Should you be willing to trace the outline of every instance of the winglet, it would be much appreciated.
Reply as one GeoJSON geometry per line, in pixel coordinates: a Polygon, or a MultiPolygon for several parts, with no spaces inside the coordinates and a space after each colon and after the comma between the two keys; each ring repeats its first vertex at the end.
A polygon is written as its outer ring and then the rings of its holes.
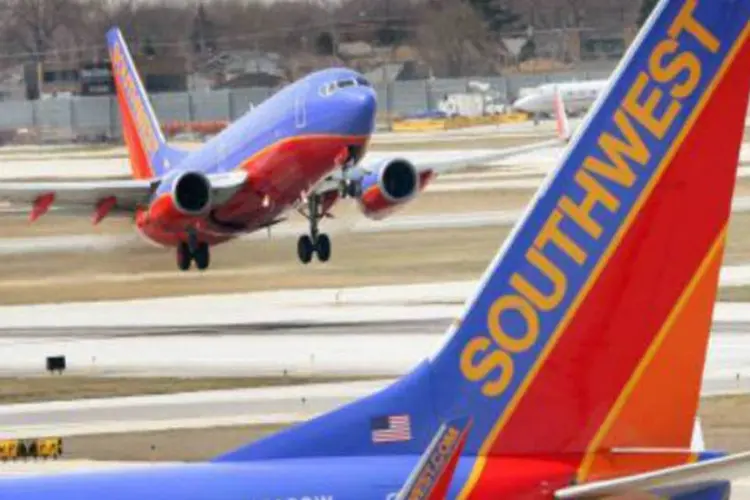
{"type": "Polygon", "coordinates": [[[566,142],[570,141],[571,133],[570,126],[563,99],[558,87],[556,86],[554,90],[554,109],[556,120],[556,130],[560,139],[566,142]]]}
{"type": "Polygon", "coordinates": [[[471,418],[463,417],[446,422],[441,426],[402,489],[397,496],[395,500],[437,500],[445,498],[469,431],[471,424],[471,418]]]}

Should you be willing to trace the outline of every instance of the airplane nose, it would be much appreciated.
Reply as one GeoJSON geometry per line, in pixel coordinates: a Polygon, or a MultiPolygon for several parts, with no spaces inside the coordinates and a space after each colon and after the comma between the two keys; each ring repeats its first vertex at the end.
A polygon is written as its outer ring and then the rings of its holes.
{"type": "Polygon", "coordinates": [[[527,96],[529,95],[516,99],[512,104],[512,108],[519,111],[529,112],[533,112],[532,106],[534,101],[533,96],[527,96]]]}
{"type": "Polygon", "coordinates": [[[355,135],[366,135],[373,132],[377,105],[377,101],[375,93],[372,88],[360,87],[347,93],[346,97],[347,103],[346,121],[349,129],[349,133],[355,135]]]}

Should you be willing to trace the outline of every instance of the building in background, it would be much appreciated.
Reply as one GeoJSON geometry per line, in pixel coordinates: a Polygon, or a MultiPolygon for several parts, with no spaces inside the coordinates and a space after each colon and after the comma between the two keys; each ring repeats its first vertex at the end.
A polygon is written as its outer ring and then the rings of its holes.
{"type": "MultiPolygon", "coordinates": [[[[25,90],[25,97],[29,100],[75,96],[113,95],[115,90],[111,72],[111,64],[107,61],[68,62],[64,61],[49,61],[24,64],[23,78],[25,90]]],[[[137,55],[134,60],[149,93],[176,92],[187,90],[188,73],[186,69],[186,58],[178,56],[154,55],[137,55]]]]}

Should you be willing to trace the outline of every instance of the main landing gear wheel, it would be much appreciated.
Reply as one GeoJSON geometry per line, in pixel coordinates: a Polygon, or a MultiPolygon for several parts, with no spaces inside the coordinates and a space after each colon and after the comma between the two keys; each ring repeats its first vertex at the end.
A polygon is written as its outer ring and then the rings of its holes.
{"type": "Polygon", "coordinates": [[[190,251],[189,247],[187,243],[182,242],[177,245],[176,252],[177,262],[178,268],[182,271],[186,271],[190,269],[192,261],[192,255],[190,251]]]}
{"type": "Polygon", "coordinates": [[[210,264],[210,246],[204,242],[198,242],[196,238],[191,237],[189,242],[181,242],[177,245],[176,250],[177,264],[179,269],[183,271],[189,270],[194,260],[197,269],[204,270],[208,268],[210,264]]]}
{"type": "Polygon", "coordinates": [[[312,259],[313,253],[315,252],[315,248],[311,238],[307,234],[299,237],[297,248],[298,252],[298,256],[300,260],[303,264],[308,264],[312,259]]]}
{"type": "Polygon", "coordinates": [[[198,244],[193,254],[196,266],[199,270],[204,270],[208,268],[210,264],[210,248],[207,243],[203,242],[198,244]]]}
{"type": "Polygon", "coordinates": [[[315,243],[315,250],[319,261],[323,262],[327,262],[329,260],[331,253],[331,245],[330,238],[325,234],[320,234],[317,239],[315,243]]]}
{"type": "Polygon", "coordinates": [[[310,235],[304,235],[299,238],[297,248],[299,260],[304,264],[308,264],[312,260],[313,254],[317,255],[319,262],[326,262],[330,259],[331,253],[331,242],[329,237],[323,233],[319,233],[318,225],[319,221],[323,216],[320,212],[320,195],[312,194],[308,199],[308,208],[306,216],[310,225],[310,235]]]}

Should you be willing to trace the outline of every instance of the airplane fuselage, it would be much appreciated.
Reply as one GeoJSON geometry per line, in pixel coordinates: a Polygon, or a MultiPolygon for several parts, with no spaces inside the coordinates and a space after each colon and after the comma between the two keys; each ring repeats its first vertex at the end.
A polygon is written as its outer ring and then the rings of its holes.
{"type": "MultiPolygon", "coordinates": [[[[148,469],[136,468],[113,472],[100,471],[93,475],[81,473],[48,476],[42,480],[18,480],[3,485],[3,492],[13,498],[41,498],[47,491],[59,500],[71,500],[75,498],[107,498],[113,500],[138,498],[144,500],[169,497],[185,500],[211,499],[218,500],[316,499],[325,500],[392,500],[419,459],[417,455],[379,457],[378,456],[271,460],[261,462],[164,465],[157,465],[148,469]]],[[[563,485],[572,478],[572,468],[559,463],[509,458],[505,459],[491,459],[497,471],[496,492],[510,494],[515,498],[539,499],[552,497],[553,489],[563,485]],[[526,481],[518,481],[519,475],[525,475],[526,481]]],[[[449,497],[454,499],[459,493],[458,486],[465,484],[476,458],[464,456],[458,465],[449,497]]]]}
{"type": "Polygon", "coordinates": [[[566,112],[576,114],[586,111],[593,103],[607,84],[608,80],[593,80],[591,81],[556,84],[545,84],[538,87],[528,94],[516,100],[512,105],[514,109],[536,115],[554,115],[554,101],[555,89],[557,89],[565,104],[566,112]]]}
{"type": "MultiPolygon", "coordinates": [[[[242,117],[173,167],[170,171],[195,171],[207,174],[227,173],[240,169],[247,171],[249,180],[237,194],[226,203],[213,208],[209,216],[195,221],[199,239],[213,245],[271,224],[300,200],[312,186],[339,166],[343,153],[350,151],[355,161],[363,156],[373,130],[376,106],[374,91],[357,72],[346,69],[330,69],[314,73],[284,88],[242,117]],[[354,81],[358,83],[325,93],[326,85],[337,82],[354,81]]],[[[150,219],[145,209],[136,214],[136,224],[140,233],[152,241],[165,246],[175,246],[186,238],[183,227],[171,227],[163,220],[150,219]]]]}
{"type": "MultiPolygon", "coordinates": [[[[8,498],[18,498],[70,500],[82,498],[105,498],[112,500],[179,498],[185,500],[393,500],[420,457],[416,455],[402,455],[268,460],[260,462],[157,465],[146,468],[137,467],[110,472],[54,474],[39,478],[21,478],[0,482],[8,498]]],[[[492,473],[484,477],[484,487],[492,493],[492,498],[508,498],[528,500],[553,499],[555,490],[574,483],[576,467],[570,462],[571,458],[530,457],[494,457],[485,459],[485,468],[492,473]]],[[[471,472],[478,458],[464,456],[459,460],[447,498],[458,498],[464,485],[471,480],[471,472]]],[[[720,498],[731,488],[727,482],[717,482],[700,491],[700,498],[720,498]]],[[[488,498],[479,494],[469,498],[488,498]]]]}

